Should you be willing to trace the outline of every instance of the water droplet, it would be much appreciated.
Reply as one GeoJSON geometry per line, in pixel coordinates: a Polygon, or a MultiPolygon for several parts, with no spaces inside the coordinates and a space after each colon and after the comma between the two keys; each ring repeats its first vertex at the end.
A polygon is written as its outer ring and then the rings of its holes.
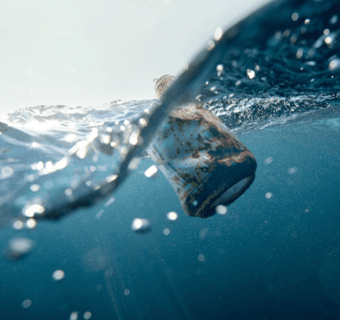
{"type": "Polygon", "coordinates": [[[58,281],[62,280],[65,276],[65,274],[63,270],[57,270],[53,272],[52,276],[53,280],[58,281]]]}
{"type": "Polygon", "coordinates": [[[171,221],[176,221],[178,218],[178,214],[176,212],[172,211],[170,212],[168,212],[167,215],[167,219],[171,221]]]}
{"type": "Polygon", "coordinates": [[[22,307],[26,309],[27,308],[28,308],[32,305],[32,301],[29,299],[27,299],[22,302],[22,307]]]}
{"type": "Polygon", "coordinates": [[[147,178],[151,178],[151,177],[155,176],[158,171],[157,167],[154,165],[153,165],[147,169],[144,173],[144,174],[147,178]]]}
{"type": "Polygon", "coordinates": [[[266,200],[267,199],[271,199],[273,195],[271,192],[267,192],[265,195],[266,200]]]}

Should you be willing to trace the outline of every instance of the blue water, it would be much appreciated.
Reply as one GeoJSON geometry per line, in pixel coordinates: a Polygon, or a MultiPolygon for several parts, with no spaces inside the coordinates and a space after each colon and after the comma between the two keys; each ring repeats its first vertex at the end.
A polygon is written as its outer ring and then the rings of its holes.
{"type": "MultiPolygon", "coordinates": [[[[321,2],[307,1],[300,5],[293,1],[284,1],[278,25],[259,36],[260,47],[250,42],[255,52],[241,50],[238,40],[222,60],[226,72],[218,76],[215,72],[201,91],[200,102],[225,122],[254,155],[258,163],[256,179],[246,193],[229,206],[227,214],[201,219],[185,216],[170,184],[160,172],[153,178],[145,178],[144,171],[154,164],[143,151],[139,156],[140,163],[114,193],[104,194],[104,198],[88,208],[77,206],[77,200],[119,170],[126,153],[119,147],[125,147],[125,132],[119,128],[123,125],[132,130],[126,121],[148,116],[143,109],[153,110],[157,101],[112,102],[103,106],[91,107],[41,106],[23,109],[9,115],[1,126],[0,173],[1,249],[0,308],[0,319],[86,319],[91,315],[91,319],[339,319],[339,211],[340,205],[339,172],[340,156],[339,67],[339,41],[324,40],[328,35],[322,36],[324,30],[339,36],[337,2],[331,1],[321,2]],[[18,219],[26,223],[22,213],[31,204],[41,204],[50,212],[56,212],[61,219],[49,221],[39,220],[36,227],[13,228],[18,219]],[[33,249],[19,260],[9,261],[6,254],[9,241],[18,237],[32,239],[33,249]],[[145,234],[134,233],[130,226],[136,217],[149,219],[151,230],[145,234]],[[308,53],[314,46],[315,54],[306,58],[296,56],[299,48],[308,53]],[[65,277],[58,282],[51,277],[56,270],[63,270],[65,277]],[[166,214],[171,211],[179,213],[176,221],[167,220],[166,214]],[[307,81],[299,81],[302,67],[309,66],[304,77],[307,81]],[[255,70],[255,78],[246,77],[246,69],[255,70]],[[309,34],[299,32],[303,26],[313,28],[309,34]],[[297,35],[297,41],[292,40],[286,29],[297,35]],[[290,18],[294,11],[300,14],[296,21],[290,18]],[[249,63],[258,60],[259,69],[249,63]],[[108,139],[117,143],[111,148],[108,139]],[[309,17],[311,25],[304,24],[309,17]]],[[[274,18],[261,16],[261,21],[274,18]]]]}

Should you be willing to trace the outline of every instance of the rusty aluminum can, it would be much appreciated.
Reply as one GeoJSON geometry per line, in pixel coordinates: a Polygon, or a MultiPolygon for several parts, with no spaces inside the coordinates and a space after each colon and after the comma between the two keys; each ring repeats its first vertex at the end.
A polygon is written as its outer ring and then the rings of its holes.
{"type": "MultiPolygon", "coordinates": [[[[229,130],[221,120],[203,107],[192,104],[174,109],[161,127],[147,149],[149,155],[170,182],[178,196],[185,213],[190,216],[205,218],[215,214],[217,205],[229,205],[248,189],[254,180],[257,164],[253,155],[229,130]]],[[[166,74],[156,81],[155,90],[159,99],[175,77],[166,74]]]]}

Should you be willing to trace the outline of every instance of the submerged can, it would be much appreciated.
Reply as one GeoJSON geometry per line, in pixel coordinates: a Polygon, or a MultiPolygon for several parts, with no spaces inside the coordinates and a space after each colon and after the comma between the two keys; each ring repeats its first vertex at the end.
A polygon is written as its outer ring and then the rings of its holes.
{"type": "MultiPolygon", "coordinates": [[[[229,205],[247,190],[254,180],[257,165],[254,157],[250,151],[234,136],[220,119],[204,108],[191,103],[173,110],[161,127],[147,149],[149,155],[170,182],[178,196],[185,213],[190,216],[205,218],[215,214],[217,205],[229,205]]],[[[155,89],[158,99],[171,83],[174,77],[166,74],[156,81],[155,89]]]]}

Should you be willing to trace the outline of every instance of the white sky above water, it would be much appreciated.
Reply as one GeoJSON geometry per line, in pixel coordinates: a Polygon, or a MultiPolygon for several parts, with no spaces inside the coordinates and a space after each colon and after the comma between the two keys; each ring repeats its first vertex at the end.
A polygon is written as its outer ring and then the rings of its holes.
{"type": "Polygon", "coordinates": [[[155,99],[153,79],[165,74],[177,74],[212,35],[216,28],[231,25],[266,2],[265,0],[233,0],[229,1],[211,0],[145,0],[115,1],[103,0],[60,0],[56,1],[36,0],[0,0],[0,115],[13,111],[17,108],[45,104],[84,105],[96,105],[117,99],[128,100],[155,99]]]}

